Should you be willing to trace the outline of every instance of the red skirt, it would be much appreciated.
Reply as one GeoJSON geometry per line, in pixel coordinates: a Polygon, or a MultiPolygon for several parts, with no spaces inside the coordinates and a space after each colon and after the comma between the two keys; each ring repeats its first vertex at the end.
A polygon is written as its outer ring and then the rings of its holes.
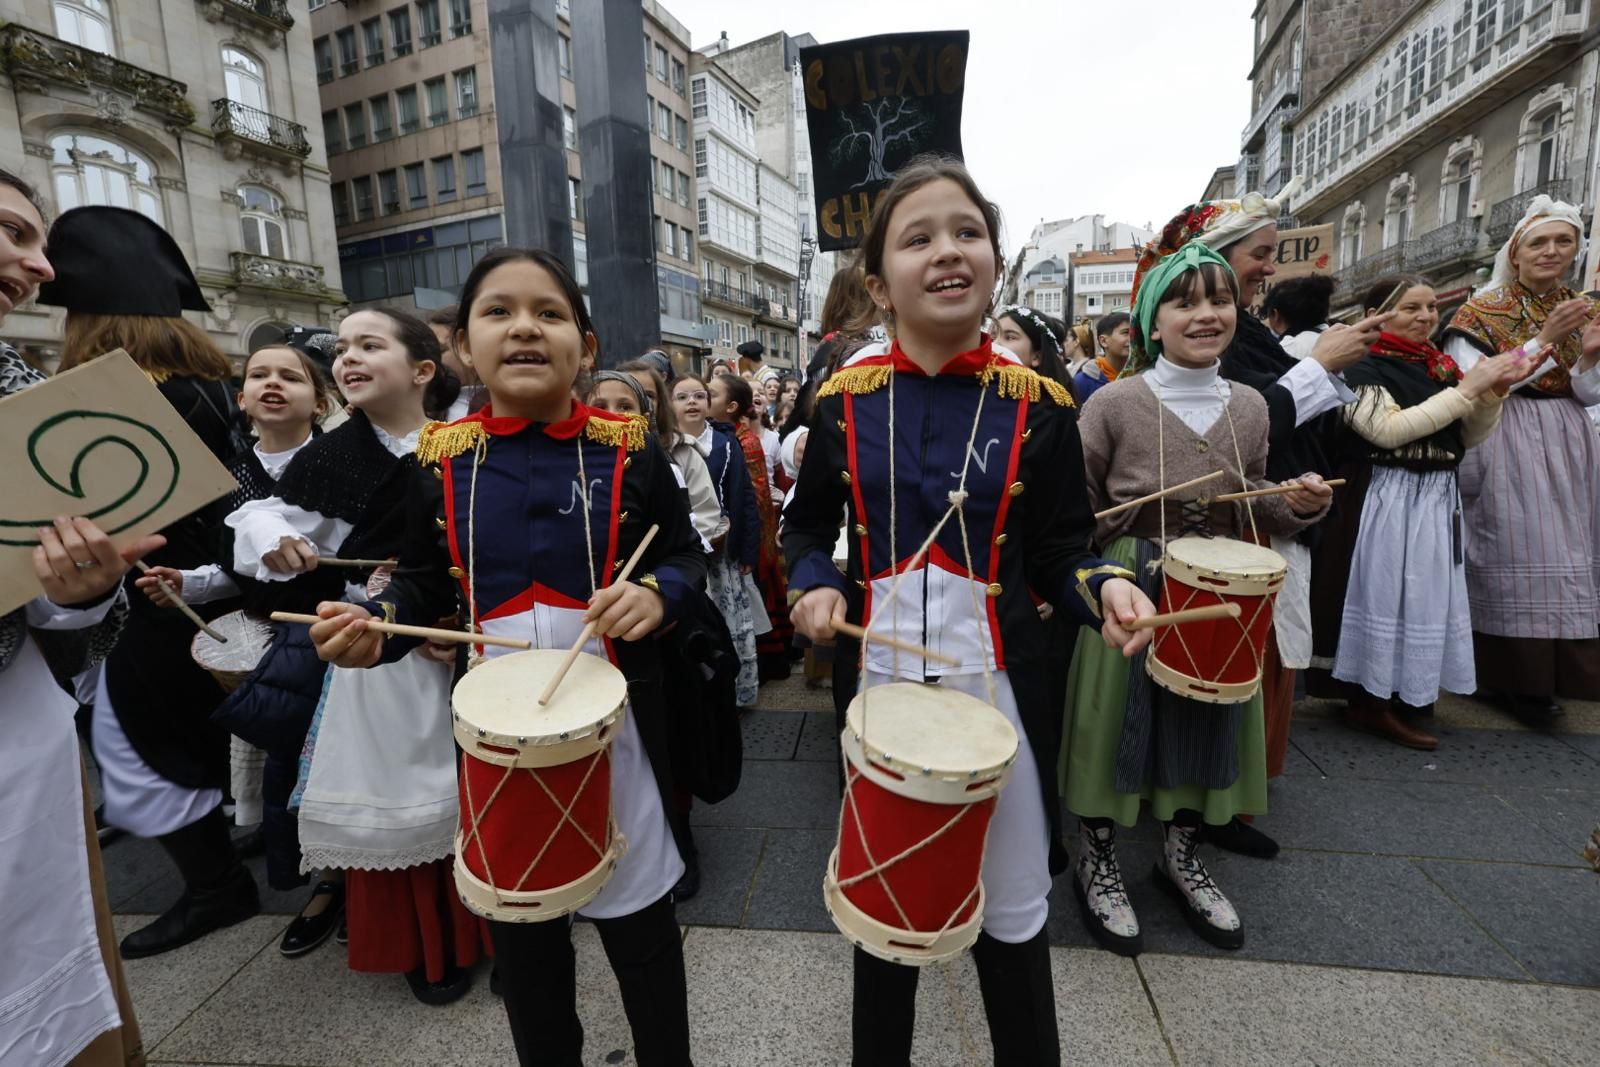
{"type": "Polygon", "coordinates": [[[455,891],[450,858],[399,870],[347,870],[346,885],[349,969],[369,973],[404,973],[425,967],[429,982],[443,981],[449,967],[470,968],[489,950],[486,923],[463,907],[455,891]]]}

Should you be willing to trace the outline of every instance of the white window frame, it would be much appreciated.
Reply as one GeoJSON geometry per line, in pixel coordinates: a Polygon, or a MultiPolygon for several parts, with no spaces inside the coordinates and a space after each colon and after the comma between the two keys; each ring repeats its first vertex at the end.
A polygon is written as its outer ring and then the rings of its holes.
{"type": "Polygon", "coordinates": [[[235,189],[240,201],[241,250],[251,253],[286,260],[292,259],[292,243],[287,219],[284,214],[282,197],[274,190],[263,185],[243,184],[235,189]],[[275,230],[278,235],[279,250],[274,254],[270,235],[275,230]],[[250,235],[254,233],[256,249],[251,249],[250,235]],[[251,202],[264,199],[265,204],[251,202]]]}

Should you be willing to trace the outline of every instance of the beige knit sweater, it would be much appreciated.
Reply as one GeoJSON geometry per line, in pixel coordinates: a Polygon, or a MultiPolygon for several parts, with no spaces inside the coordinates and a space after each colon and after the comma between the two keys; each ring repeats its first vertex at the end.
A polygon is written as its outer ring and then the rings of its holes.
{"type": "MultiPolygon", "coordinates": [[[[1234,382],[1224,413],[1204,435],[1198,434],[1173,413],[1163,407],[1140,374],[1105,385],[1082,410],[1078,423],[1083,445],[1090,498],[1095,512],[1221,469],[1223,477],[1166,498],[1166,536],[1176,539],[1184,525],[1184,504],[1206,501],[1219,494],[1273,486],[1265,477],[1269,420],[1265,401],[1256,390],[1234,382]]],[[[1096,534],[1102,549],[1124,533],[1157,540],[1162,533],[1158,501],[1099,520],[1096,534]]],[[[1296,516],[1282,495],[1251,500],[1256,529],[1263,534],[1291,535],[1321,519],[1327,508],[1312,516],[1296,516]]],[[[1245,503],[1208,504],[1209,532],[1217,536],[1246,537],[1252,527],[1245,503]]]]}

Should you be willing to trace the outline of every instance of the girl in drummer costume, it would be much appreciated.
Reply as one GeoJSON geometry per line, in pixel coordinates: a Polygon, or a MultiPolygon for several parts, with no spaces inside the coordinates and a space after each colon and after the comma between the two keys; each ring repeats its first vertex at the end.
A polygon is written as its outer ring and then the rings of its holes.
{"type": "MultiPolygon", "coordinates": [[[[1224,490],[1266,488],[1268,414],[1261,394],[1220,377],[1218,360],[1233,338],[1239,288],[1223,257],[1197,241],[1156,263],[1143,280],[1134,310],[1135,348],[1122,375],[1099,390],[1079,420],[1092,504],[1099,511],[1222,469],[1225,478],[1099,520],[1096,534],[1108,557],[1136,572],[1152,594],[1163,580],[1158,565],[1168,539],[1194,535],[1257,540],[1264,534],[1292,535],[1322,517],[1333,493],[1315,473],[1302,476],[1299,490],[1242,504],[1213,504],[1208,498],[1224,490]]],[[[1238,948],[1243,942],[1243,925],[1196,855],[1202,823],[1221,826],[1240,814],[1266,811],[1266,759],[1262,696],[1259,691],[1243,704],[1201,704],[1151,684],[1142,655],[1129,662],[1080,634],[1072,667],[1066,734],[1059,769],[1067,808],[1081,819],[1074,885],[1086,926],[1104,947],[1131,956],[1142,950],[1142,935],[1117,864],[1115,824],[1133,826],[1145,801],[1165,827],[1164,848],[1154,874],[1158,885],[1175,895],[1192,929],[1220,948],[1238,948]]]]}
{"type": "Polygon", "coordinates": [[[691,374],[674,379],[671,399],[681,428],[704,458],[722,511],[709,539],[712,549],[707,576],[707,592],[721,612],[733,638],[740,665],[735,697],[741,708],[753,708],[758,695],[759,678],[756,645],[755,605],[746,578],[760,560],[761,522],[756,493],[739,444],[730,426],[712,419],[710,405],[711,390],[704,378],[691,374]]]}
{"type": "MultiPolygon", "coordinates": [[[[597,344],[577,283],[556,257],[541,251],[499,249],[481,259],[462,287],[456,349],[484,383],[491,401],[481,411],[453,424],[431,424],[417,447],[422,465],[409,488],[408,536],[394,580],[376,599],[360,604],[324,604],[312,633],[324,658],[352,668],[395,659],[415,643],[366,630],[364,620],[375,614],[426,625],[464,604],[460,617],[487,633],[530,639],[540,648],[568,648],[590,620],[598,627],[587,651],[612,661],[629,680],[628,709],[610,747],[612,812],[628,846],[602,890],[578,912],[594,921],[619,984],[641,1066],[684,1067],[690,1063],[686,993],[681,944],[670,892],[685,870],[686,833],[674,797],[656,632],[675,621],[704,576],[704,554],[668,459],[639,419],[596,411],[571,398],[581,358],[597,344]],[[609,583],[651,525],[660,526],[629,582],[609,583]]],[[[583,1045],[569,919],[527,923],[489,922],[497,970],[520,1063],[577,1067],[583,1045]]]]}
{"type": "MultiPolygon", "coordinates": [[[[313,727],[313,756],[298,812],[302,870],[344,869],[350,968],[366,973],[403,973],[419,1001],[444,1004],[464,994],[483,941],[478,922],[457,900],[450,879],[457,806],[454,752],[448,710],[451,667],[419,653],[375,672],[334,671],[313,727]]],[[[355,410],[348,421],[306,445],[285,468],[272,497],[246,503],[226,519],[235,534],[234,570],[263,584],[318,579],[331,587],[326,595],[368,596],[365,586],[347,582],[353,570],[316,567],[319,557],[392,558],[399,553],[416,441],[425,422],[424,409],[449,406],[455,379],[440,370],[438,341],[424,323],[402,312],[380,309],[357,312],[342,320],[336,345],[335,380],[355,410]]]]}
{"type": "MultiPolygon", "coordinates": [[[[1095,557],[1077,433],[1067,392],[1019,363],[981,331],[1000,266],[997,213],[956,160],[926,156],[907,165],[877,203],[862,252],[866,284],[895,339],[859,349],[823,385],[794,496],[783,515],[797,630],[812,640],[831,640],[852,584],[867,590],[859,624],[957,659],[954,667],[868,642],[863,657],[862,691],[892,681],[932,681],[989,702],[1015,727],[1020,743],[1009,783],[994,808],[980,874],[986,901],[974,953],[997,1064],[1055,1064],[1060,1058],[1045,920],[1052,872],[1064,868],[1053,776],[1039,773],[1055,764],[1060,711],[1048,705],[1046,661],[1052,651],[1030,591],[1130,653],[1149,638],[1122,627],[1154,609],[1123,569],[1095,557]],[[846,575],[833,563],[840,518],[848,510],[850,558],[846,575]]],[[[857,947],[854,957],[853,1063],[876,1066],[909,1063],[918,969],[887,962],[857,947]]]]}
{"type": "Polygon", "coordinates": [[[1548,727],[1560,712],[1554,698],[1600,699],[1600,444],[1583,407],[1600,402],[1600,374],[1584,356],[1580,333],[1598,306],[1563,283],[1581,246],[1584,227],[1579,207],[1536,196],[1496,259],[1491,281],[1457,312],[1446,333],[1445,350],[1464,371],[1480,359],[1520,347],[1528,357],[1553,344],[1555,351],[1504,402],[1501,430],[1467,454],[1461,465],[1467,579],[1478,684],[1507,710],[1531,725],[1548,727]]]}

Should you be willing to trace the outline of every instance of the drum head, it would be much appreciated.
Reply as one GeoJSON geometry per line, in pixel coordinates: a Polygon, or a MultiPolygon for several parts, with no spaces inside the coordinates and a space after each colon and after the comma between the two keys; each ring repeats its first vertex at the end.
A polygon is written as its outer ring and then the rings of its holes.
{"type": "Polygon", "coordinates": [[[1166,557],[1199,572],[1244,579],[1265,581],[1287,572],[1287,562],[1281,555],[1269,548],[1230,538],[1185,537],[1168,542],[1166,557]]]}
{"type": "Polygon", "coordinates": [[[453,702],[456,716],[465,724],[503,738],[526,738],[533,742],[561,740],[562,736],[581,733],[614,716],[627,698],[627,682],[619,670],[603,658],[585,653],[578,656],[549,703],[541,707],[537,701],[567,655],[566,650],[544,649],[505,654],[487,660],[470,670],[454,689],[453,702]]]}
{"type": "Polygon", "coordinates": [[[244,611],[236,611],[221,616],[207,624],[228,639],[226,643],[219,643],[203,631],[197,632],[191,643],[191,654],[196,663],[209,671],[247,674],[256,668],[274,638],[274,627],[269,621],[244,611]]]}
{"type": "Polygon", "coordinates": [[[847,710],[847,729],[862,737],[863,748],[877,760],[917,773],[939,776],[989,774],[1005,767],[1015,759],[1019,744],[1016,730],[1001,712],[975,697],[938,685],[899,682],[872,687],[856,696],[847,710]]]}

